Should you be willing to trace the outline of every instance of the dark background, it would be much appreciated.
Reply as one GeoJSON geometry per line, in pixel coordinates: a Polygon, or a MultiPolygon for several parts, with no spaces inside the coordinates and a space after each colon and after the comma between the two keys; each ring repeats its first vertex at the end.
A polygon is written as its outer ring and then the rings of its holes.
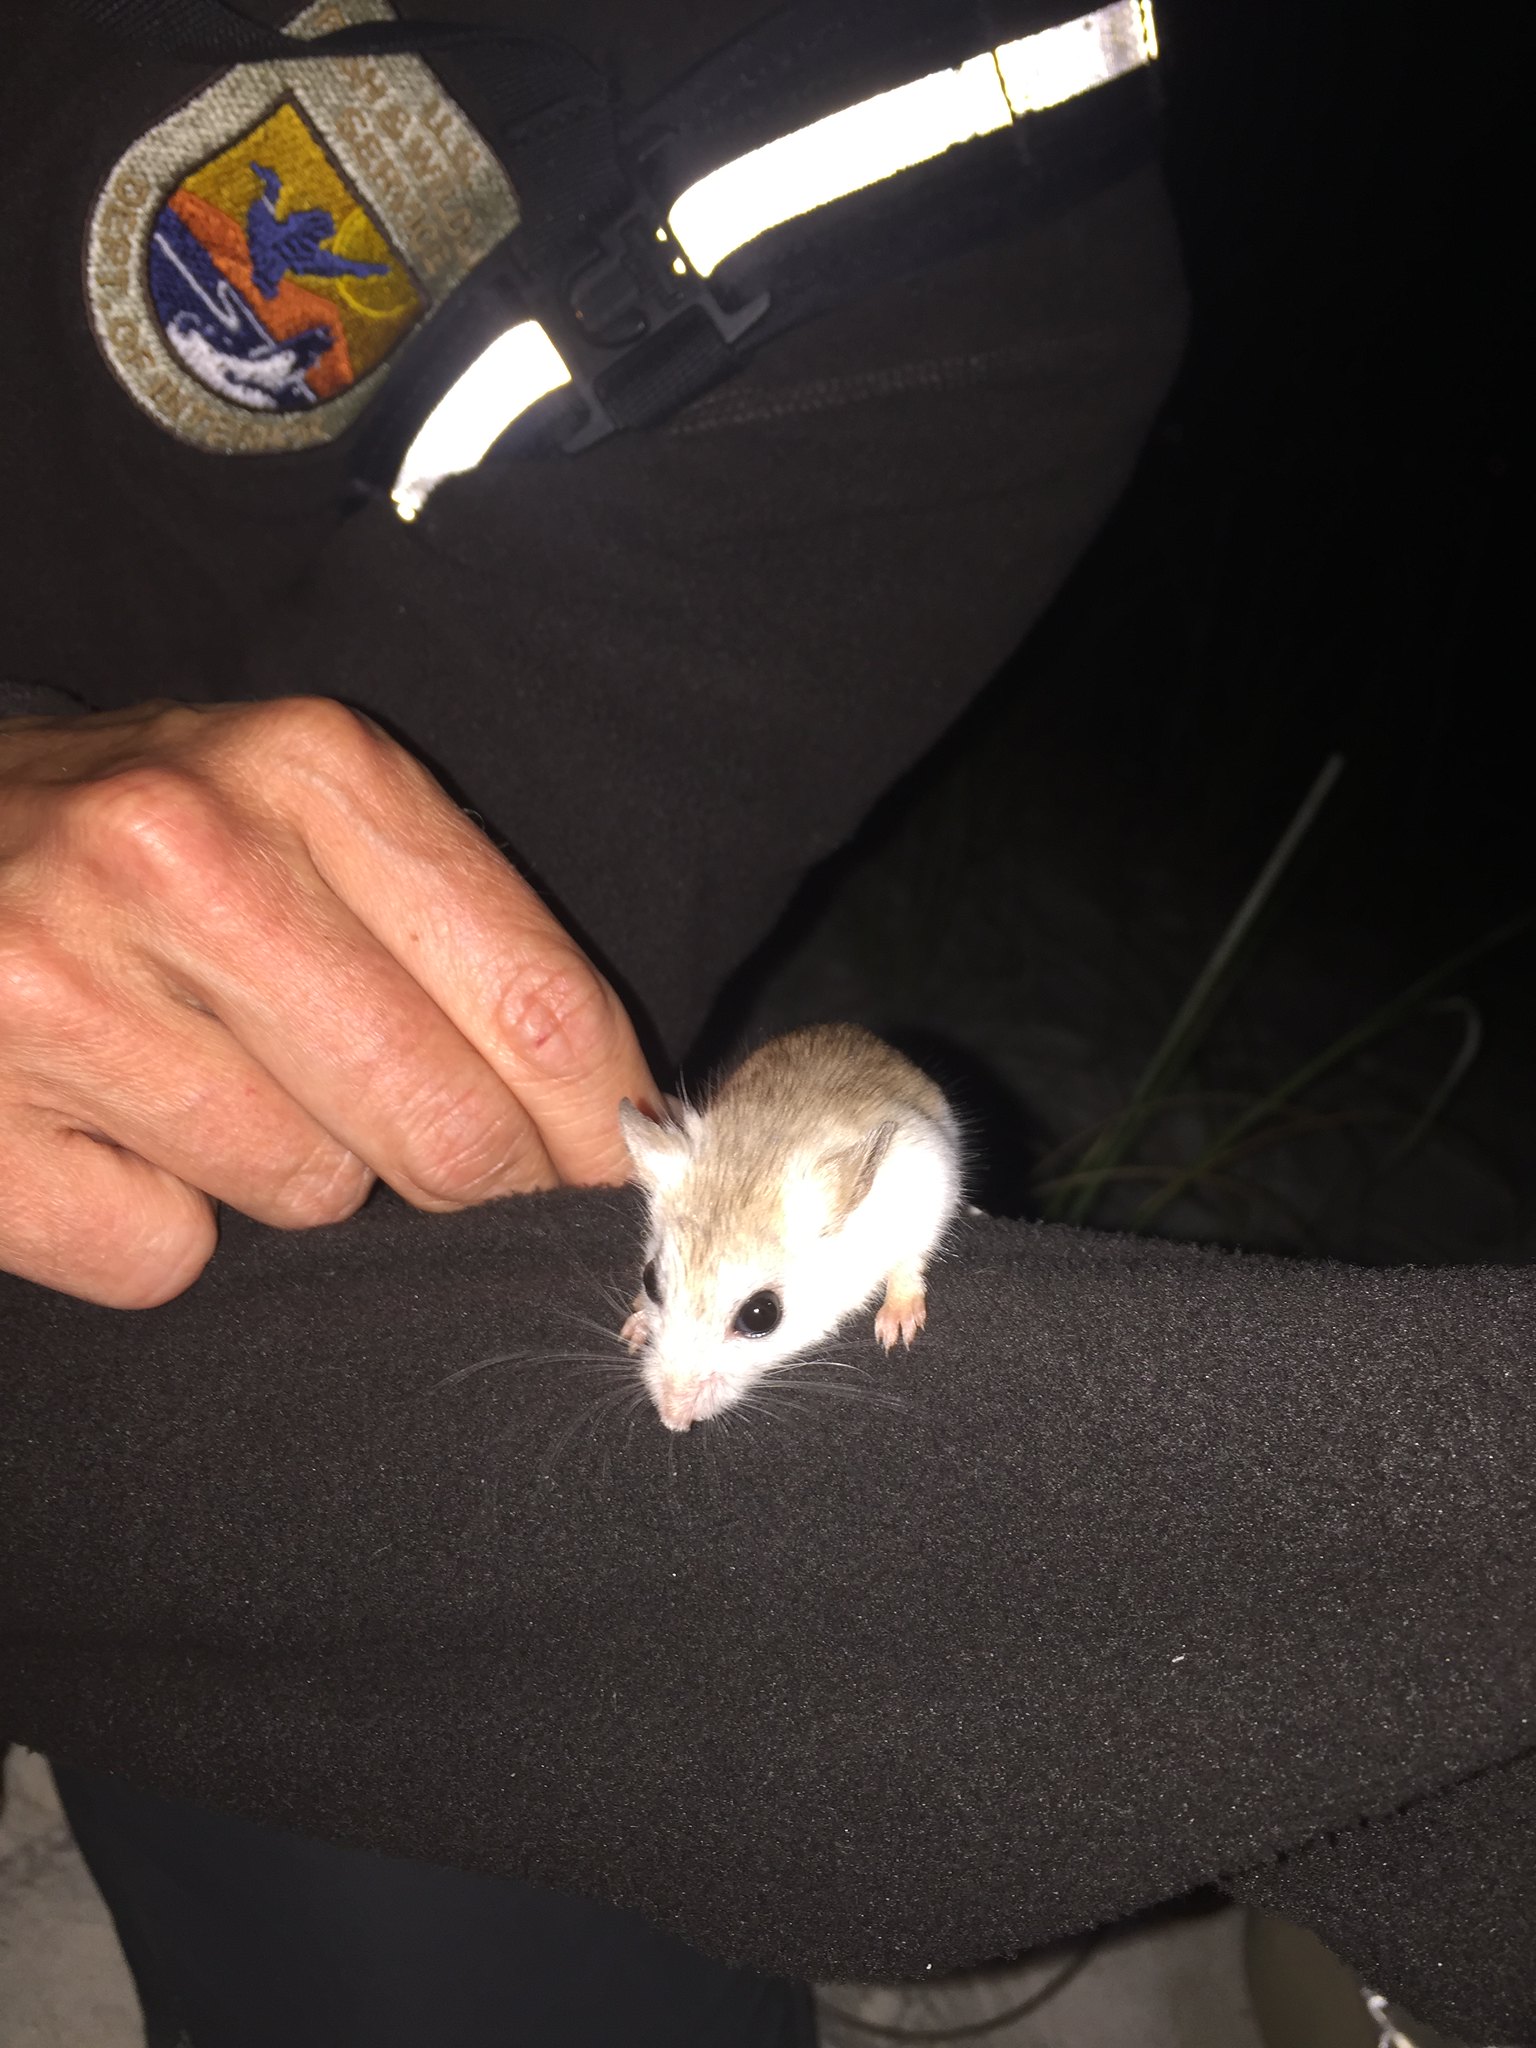
{"type": "MultiPolygon", "coordinates": [[[[1517,509],[1516,136],[1514,55],[1470,22],[1419,33],[1380,10],[1265,8],[1160,0],[1169,180],[1185,244],[1194,316],[1188,360],[1126,498],[1044,622],[963,727],[885,806],[847,858],[809,886],[785,942],[742,980],[719,1035],[842,1013],[905,1037],[958,1090],[976,1128],[978,1198],[1006,1213],[1055,1214],[1079,1191],[1090,1221],[1122,1225],[1236,1113],[1532,902],[1524,528],[1517,509]],[[1062,1185],[1094,1130],[1121,1108],[1188,988],[1329,754],[1346,763],[1187,1059],[1106,1182],[1062,1185]]],[[[1535,941],[1525,932],[1457,969],[1274,1113],[1154,1222],[1173,1233],[1370,1260],[1525,1259],[1536,1253],[1535,941]]]]}

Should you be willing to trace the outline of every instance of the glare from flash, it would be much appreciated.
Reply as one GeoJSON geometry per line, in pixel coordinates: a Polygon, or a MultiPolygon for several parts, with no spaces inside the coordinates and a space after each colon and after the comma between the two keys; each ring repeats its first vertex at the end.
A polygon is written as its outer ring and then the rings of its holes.
{"type": "Polygon", "coordinates": [[[677,198],[668,223],[696,271],[708,276],[724,258],[768,229],[937,156],[953,146],[1010,126],[1012,115],[991,51],[954,68],[933,74],[865,100],[771,142],[705,176],[677,198]]]}
{"type": "Polygon", "coordinates": [[[697,272],[707,276],[727,257],[765,231],[937,157],[952,148],[1011,126],[1015,117],[1056,106],[1151,61],[1157,50],[1149,0],[1117,0],[1084,16],[1023,38],[820,119],[711,172],[687,189],[672,206],[668,225],[697,272]]]}
{"type": "Polygon", "coordinates": [[[998,68],[1012,110],[1021,115],[1049,109],[1148,62],[1156,50],[1150,7],[1127,1],[1025,37],[997,49],[998,68]]]}
{"type": "Polygon", "coordinates": [[[489,344],[432,410],[406,451],[390,495],[400,518],[413,521],[438,481],[475,467],[506,427],[541,398],[570,381],[570,372],[543,326],[530,319],[508,329],[489,344]]]}

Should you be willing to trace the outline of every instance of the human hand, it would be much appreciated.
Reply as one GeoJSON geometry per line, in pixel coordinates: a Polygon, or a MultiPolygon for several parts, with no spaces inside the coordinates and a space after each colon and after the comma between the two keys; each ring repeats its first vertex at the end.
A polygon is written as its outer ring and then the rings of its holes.
{"type": "Polygon", "coordinates": [[[560,1183],[620,1182],[628,1169],[616,1113],[621,1098],[660,1103],[627,1016],[613,991],[532,891],[416,761],[369,721],[329,699],[299,698],[224,706],[150,704],[118,712],[0,722],[0,1269],[110,1307],[154,1306],[192,1283],[215,1247],[215,1200],[277,1226],[304,1227],[347,1218],[381,1177],[418,1208],[441,1210],[560,1183]]]}

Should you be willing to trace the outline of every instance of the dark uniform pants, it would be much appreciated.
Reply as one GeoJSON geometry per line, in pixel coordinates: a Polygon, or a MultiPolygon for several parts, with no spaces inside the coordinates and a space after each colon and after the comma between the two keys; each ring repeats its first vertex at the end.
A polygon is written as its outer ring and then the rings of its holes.
{"type": "Polygon", "coordinates": [[[626,1912],[526,1885],[315,1842],[139,1792],[111,1779],[58,1766],[55,1774],[71,1826],[110,1908],[145,2010],[147,2048],[560,2048],[812,2048],[816,2038],[809,1991],[788,1981],[727,1968],[626,1912]]]}

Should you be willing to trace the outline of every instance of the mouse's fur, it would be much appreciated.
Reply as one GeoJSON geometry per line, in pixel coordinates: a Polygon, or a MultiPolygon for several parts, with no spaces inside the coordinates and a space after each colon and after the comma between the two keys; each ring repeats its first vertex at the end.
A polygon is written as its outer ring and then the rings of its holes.
{"type": "Polygon", "coordinates": [[[767,1371],[801,1353],[885,1287],[875,1332],[887,1347],[899,1337],[909,1344],[924,1318],[923,1268],[960,1202],[957,1130],[941,1090],[893,1049],[857,1026],[835,1025],[792,1032],[758,1049],[723,1083],[703,1112],[685,1108],[677,1125],[653,1125],[628,1103],[622,1110],[623,1131],[652,1215],[647,1257],[655,1262],[660,1302],[639,1296],[624,1335],[643,1355],[642,1374],[664,1422],[680,1430],[734,1403],[767,1371]],[[743,1302],[765,1289],[779,1295],[783,1318],[775,1330],[758,1338],[735,1332],[732,1321],[743,1302]]]}

